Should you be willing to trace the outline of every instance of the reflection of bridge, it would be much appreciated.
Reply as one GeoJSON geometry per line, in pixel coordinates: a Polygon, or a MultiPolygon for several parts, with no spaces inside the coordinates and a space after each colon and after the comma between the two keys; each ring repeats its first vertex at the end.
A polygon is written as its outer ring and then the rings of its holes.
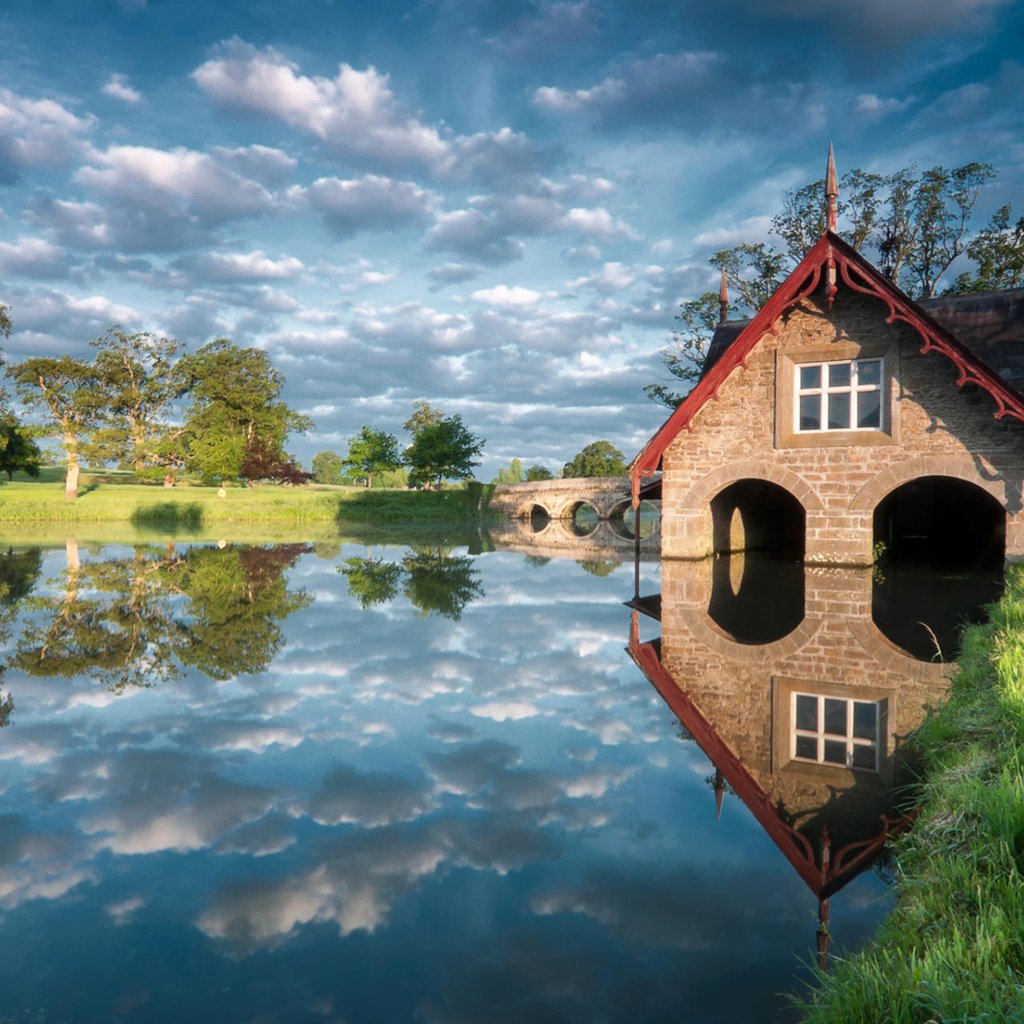
{"type": "MultiPolygon", "coordinates": [[[[511,520],[488,526],[488,536],[496,550],[511,550],[540,557],[555,558],[568,556],[578,560],[632,560],[636,548],[633,537],[616,531],[611,522],[601,521],[589,534],[582,534],[575,528],[572,520],[550,520],[541,529],[535,529],[535,519],[511,520]]],[[[641,540],[641,559],[645,561],[659,558],[660,537],[656,531],[641,540]]]]}
{"type": "Polygon", "coordinates": [[[621,519],[630,509],[631,495],[629,477],[573,478],[498,485],[495,489],[490,502],[490,508],[502,512],[511,518],[522,519],[530,518],[538,509],[552,520],[572,520],[579,509],[586,505],[591,506],[601,520],[621,519]]]}

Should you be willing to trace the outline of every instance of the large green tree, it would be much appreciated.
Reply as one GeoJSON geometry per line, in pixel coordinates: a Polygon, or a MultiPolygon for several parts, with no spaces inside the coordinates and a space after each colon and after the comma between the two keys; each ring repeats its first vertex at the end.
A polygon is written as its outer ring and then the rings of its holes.
{"type": "Polygon", "coordinates": [[[176,340],[144,332],[127,333],[116,326],[90,344],[96,349],[95,372],[105,397],[101,426],[94,438],[106,460],[130,464],[138,474],[152,464],[166,469],[167,455],[166,436],[170,428],[164,420],[171,403],[186,393],[187,385],[176,359],[181,346],[176,340]]]}
{"type": "Polygon", "coordinates": [[[626,466],[623,453],[606,440],[599,440],[586,446],[569,462],[563,466],[563,478],[622,476],[626,474],[626,466]]]}
{"type": "Polygon", "coordinates": [[[988,225],[975,236],[967,247],[968,255],[977,267],[976,273],[964,272],[956,280],[951,290],[955,292],[981,292],[1020,287],[1024,284],[1024,216],[1014,222],[1012,206],[1008,204],[1001,207],[992,217],[988,225]]]}
{"type": "Polygon", "coordinates": [[[465,479],[471,477],[485,442],[470,432],[458,414],[424,426],[415,433],[412,444],[406,449],[405,458],[410,468],[410,482],[419,485],[434,485],[439,487],[444,479],[465,479]]]}
{"type": "Polygon", "coordinates": [[[337,452],[325,450],[314,455],[311,464],[314,479],[319,483],[333,485],[339,485],[343,483],[342,473],[344,466],[344,460],[337,452]]]}
{"type": "Polygon", "coordinates": [[[267,353],[259,349],[238,347],[226,339],[219,339],[179,359],[183,387],[187,388],[191,401],[182,438],[184,458],[191,467],[210,478],[239,478],[247,452],[256,451],[285,460],[284,445],[289,434],[313,429],[312,421],[289,407],[280,397],[286,379],[273,365],[267,353]]]}
{"type": "Polygon", "coordinates": [[[363,477],[366,488],[372,488],[374,474],[397,469],[403,464],[397,437],[382,430],[377,430],[367,425],[363,425],[358,434],[350,438],[347,454],[342,464],[352,470],[357,477],[363,477]]]}
{"type": "Polygon", "coordinates": [[[8,367],[7,374],[14,382],[22,402],[29,408],[43,413],[48,419],[46,426],[47,433],[60,439],[66,455],[65,499],[72,500],[77,496],[82,456],[91,453],[90,446],[93,433],[101,423],[105,402],[105,395],[94,366],[70,355],[56,357],[33,357],[8,367]]]}
{"type": "Polygon", "coordinates": [[[0,412],[0,472],[6,472],[10,481],[14,472],[23,472],[33,477],[39,477],[42,458],[42,452],[28,430],[20,424],[12,412],[0,412]]]}

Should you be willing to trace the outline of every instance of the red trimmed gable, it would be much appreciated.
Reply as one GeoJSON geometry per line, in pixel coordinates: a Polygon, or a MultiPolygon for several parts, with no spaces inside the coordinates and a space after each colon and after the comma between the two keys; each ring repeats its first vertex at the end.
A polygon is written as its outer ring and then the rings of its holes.
{"type": "Polygon", "coordinates": [[[1024,422],[1024,396],[1002,378],[833,231],[826,231],[763,307],[759,311],[629,465],[634,504],[638,504],[643,479],[651,476],[660,466],[664,452],[682,430],[691,430],[694,418],[707,401],[716,397],[724,381],[739,367],[746,368],[747,357],[766,334],[774,334],[776,322],[803,299],[815,293],[825,279],[827,304],[831,306],[840,284],[850,290],[876,298],[888,308],[886,323],[905,322],[915,329],[922,340],[921,353],[939,352],[952,362],[958,371],[957,387],[973,384],[987,391],[996,403],[995,419],[1012,417],[1024,422]]]}

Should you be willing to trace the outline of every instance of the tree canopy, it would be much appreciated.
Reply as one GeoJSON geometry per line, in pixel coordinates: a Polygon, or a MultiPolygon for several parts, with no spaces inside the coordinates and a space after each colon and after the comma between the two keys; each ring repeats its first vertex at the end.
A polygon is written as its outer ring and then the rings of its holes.
{"type": "Polygon", "coordinates": [[[563,466],[563,478],[590,477],[608,477],[625,475],[627,470],[623,453],[606,440],[599,440],[586,446],[569,462],[563,466]]]}
{"type": "Polygon", "coordinates": [[[398,439],[392,434],[363,425],[359,433],[350,439],[347,455],[343,461],[343,465],[353,470],[355,475],[365,479],[365,486],[370,489],[373,485],[373,478],[376,473],[398,469],[402,463],[398,439]]]}
{"type": "Polygon", "coordinates": [[[410,482],[417,485],[433,485],[439,487],[444,479],[465,479],[471,477],[485,442],[471,433],[458,414],[421,427],[414,434],[412,444],[406,449],[405,459],[410,469],[410,482]]]}

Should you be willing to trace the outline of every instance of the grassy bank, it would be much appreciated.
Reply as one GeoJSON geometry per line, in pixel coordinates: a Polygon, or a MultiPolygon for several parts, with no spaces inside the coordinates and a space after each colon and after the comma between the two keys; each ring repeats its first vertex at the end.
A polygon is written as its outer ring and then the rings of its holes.
{"type": "Polygon", "coordinates": [[[484,492],[478,485],[438,492],[413,492],[308,486],[297,488],[268,486],[253,488],[230,488],[220,493],[217,488],[196,486],[169,488],[114,482],[107,477],[85,477],[77,499],[65,501],[61,482],[16,482],[0,484],[0,525],[126,523],[140,529],[158,529],[197,533],[237,524],[258,523],[292,524],[305,523],[346,523],[399,524],[443,521],[468,523],[478,521],[484,492]]]}
{"type": "Polygon", "coordinates": [[[914,738],[924,763],[920,819],[898,848],[899,890],[896,908],[867,951],[837,964],[803,1008],[808,1024],[911,1024],[1024,1022],[1024,567],[1009,573],[1005,597],[993,610],[989,624],[967,630],[949,700],[930,717],[914,738]]]}

